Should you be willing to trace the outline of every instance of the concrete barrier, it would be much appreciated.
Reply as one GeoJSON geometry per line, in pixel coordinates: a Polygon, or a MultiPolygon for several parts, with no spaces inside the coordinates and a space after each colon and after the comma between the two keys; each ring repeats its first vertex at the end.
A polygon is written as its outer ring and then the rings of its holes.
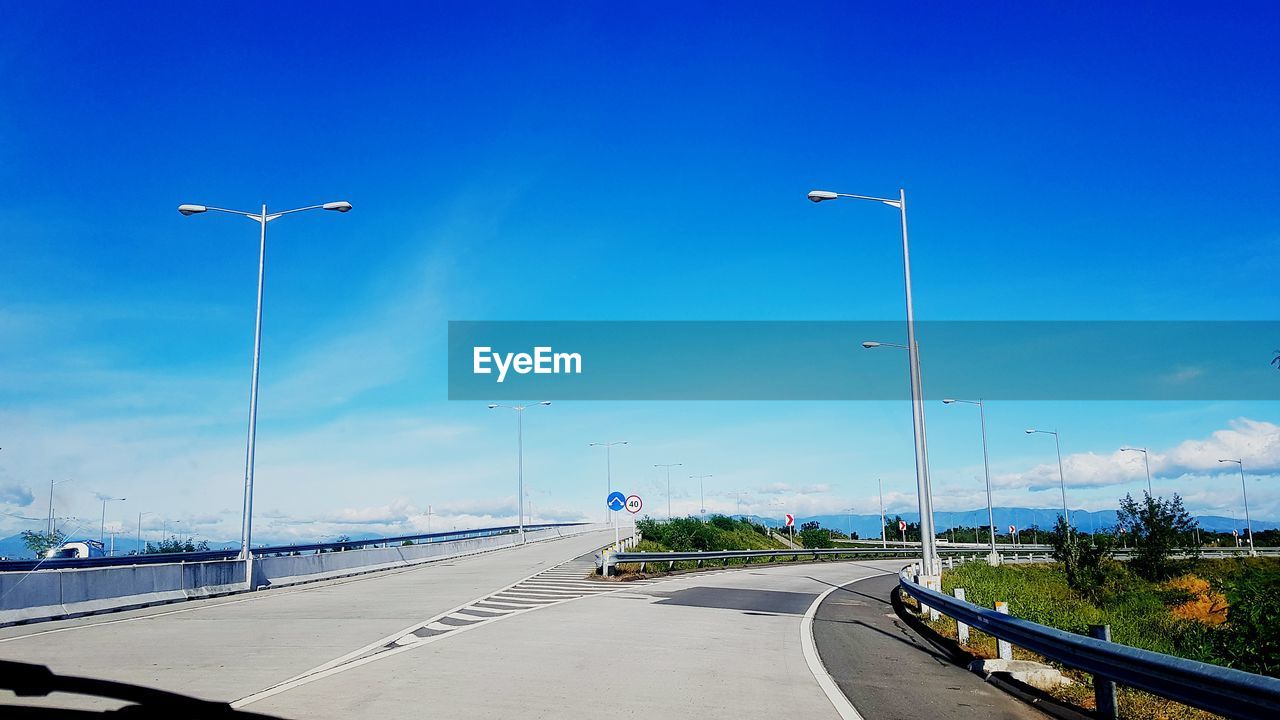
{"type": "MultiPolygon", "coordinates": [[[[50,569],[27,572],[0,572],[0,626],[115,610],[247,591],[243,562],[236,560],[70,569],[50,569]]],[[[399,568],[518,546],[519,535],[514,533],[434,543],[290,556],[254,558],[254,588],[272,588],[399,568]]],[[[594,524],[570,527],[538,529],[525,534],[529,543],[543,541],[606,529],[606,525],[594,524]]]]}

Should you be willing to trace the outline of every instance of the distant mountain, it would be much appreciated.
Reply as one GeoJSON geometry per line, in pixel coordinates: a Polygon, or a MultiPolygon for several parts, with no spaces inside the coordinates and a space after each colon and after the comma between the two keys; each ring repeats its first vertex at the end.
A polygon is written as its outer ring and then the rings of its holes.
{"type": "MultiPolygon", "coordinates": [[[[1006,533],[1009,525],[1015,525],[1020,531],[1037,525],[1041,531],[1052,529],[1062,509],[1013,507],[995,507],[993,511],[996,526],[1006,533]]],[[[860,514],[828,515],[796,517],[796,526],[817,520],[822,526],[848,533],[851,529],[863,538],[876,538],[880,536],[880,516],[860,514]]],[[[986,507],[964,511],[935,511],[934,516],[936,526],[940,532],[956,527],[985,527],[988,523],[988,515],[986,507]]],[[[1114,526],[1116,522],[1116,510],[1090,511],[1072,509],[1070,513],[1073,527],[1090,532],[1114,526]]],[[[1240,529],[1244,527],[1244,519],[1233,520],[1227,516],[1196,516],[1202,529],[1215,532],[1230,532],[1233,528],[1240,529]]],[[[1280,528],[1280,521],[1254,518],[1252,523],[1255,531],[1280,528]]],[[[752,515],[747,518],[775,528],[784,524],[778,517],[762,517],[752,515]]],[[[918,521],[918,512],[894,513],[886,512],[886,521],[898,515],[910,523],[918,521]]]]}

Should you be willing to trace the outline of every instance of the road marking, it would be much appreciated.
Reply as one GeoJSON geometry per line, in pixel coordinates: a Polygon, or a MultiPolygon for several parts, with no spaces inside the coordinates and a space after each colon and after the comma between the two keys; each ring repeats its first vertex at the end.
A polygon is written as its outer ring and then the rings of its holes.
{"type": "Polygon", "coordinates": [[[582,581],[594,587],[570,592],[535,590],[541,577],[550,572],[570,573],[579,578],[586,577],[588,568],[594,569],[594,561],[589,555],[567,561],[529,576],[480,598],[451,609],[275,685],[232,702],[232,708],[239,708],[321,679],[464,632],[530,611],[583,598],[614,593],[638,584],[650,584],[655,580],[629,582],[624,584],[582,581]],[[491,613],[490,617],[466,616],[467,609],[472,607],[491,613]],[[461,624],[445,623],[446,618],[461,624]]]}
{"type": "Polygon", "coordinates": [[[813,634],[813,625],[818,607],[830,594],[851,584],[882,575],[896,574],[892,572],[879,572],[879,573],[847,583],[843,586],[832,587],[820,594],[808,608],[800,624],[800,637],[802,649],[808,667],[830,702],[843,720],[865,720],[839,688],[834,679],[823,664],[816,650],[816,644],[813,634]]]}

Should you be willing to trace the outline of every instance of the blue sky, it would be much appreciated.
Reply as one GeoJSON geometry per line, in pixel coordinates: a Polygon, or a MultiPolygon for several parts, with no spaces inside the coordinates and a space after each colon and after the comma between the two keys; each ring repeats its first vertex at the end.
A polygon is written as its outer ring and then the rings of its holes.
{"type": "MultiPolygon", "coordinates": [[[[262,538],[423,528],[429,503],[438,528],[514,518],[514,419],[444,398],[447,320],[901,319],[901,253],[893,210],[851,203],[814,206],[803,198],[813,186],[874,195],[908,189],[918,316],[923,319],[1274,319],[1280,269],[1278,104],[1270,32],[1278,18],[1274,6],[893,7],[649,4],[641,8],[582,3],[533,8],[515,4],[188,6],[143,2],[108,8],[56,3],[10,12],[0,33],[0,338],[0,531],[16,531],[45,513],[49,479],[73,478],[54,497],[60,513],[97,520],[97,492],[129,497],[107,516],[131,528],[138,511],[181,520],[215,540],[237,536],[254,298],[256,225],[231,216],[180,217],[177,203],[280,208],[349,199],[351,214],[305,213],[270,226],[256,506],[262,538]]],[[[875,508],[875,477],[884,477],[893,508],[914,505],[909,409],[900,403],[563,403],[528,414],[525,474],[539,519],[596,517],[603,492],[603,458],[587,442],[630,439],[614,456],[617,484],[657,500],[658,462],[713,475],[708,507],[733,510],[727,491],[751,490],[747,510],[780,514],[875,508]]],[[[1111,457],[1120,445],[1144,444],[1159,452],[1157,487],[1182,490],[1195,510],[1228,515],[1239,488],[1208,456],[1223,451],[1248,458],[1254,516],[1280,518],[1280,431],[1276,403],[1018,403],[990,406],[991,452],[1002,504],[1054,506],[1055,491],[1029,491],[1053,461],[1051,439],[1021,434],[1027,424],[1061,429],[1073,507],[1105,508],[1141,478],[1140,464],[1111,457]]],[[[939,508],[977,507],[981,456],[972,412],[930,406],[929,437],[939,508]]],[[[676,510],[696,509],[696,488],[677,487],[676,510]]]]}

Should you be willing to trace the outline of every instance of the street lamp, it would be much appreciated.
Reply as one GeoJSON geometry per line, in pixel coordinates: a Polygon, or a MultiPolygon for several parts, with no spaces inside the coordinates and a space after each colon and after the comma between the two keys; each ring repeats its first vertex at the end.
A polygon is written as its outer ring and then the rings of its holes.
{"type": "Polygon", "coordinates": [[[706,512],[705,503],[705,497],[703,489],[704,487],[703,483],[706,478],[714,477],[712,474],[704,474],[700,475],[691,475],[688,477],[699,479],[700,501],[700,513],[705,516],[706,512]]]}
{"type": "Polygon", "coordinates": [[[883,495],[883,486],[882,479],[878,478],[880,506],[880,521],[882,541],[882,549],[887,549],[887,542],[885,526],[885,515],[883,495]]]}
{"type": "Polygon", "coordinates": [[[1033,429],[1027,429],[1025,434],[1036,434],[1036,433],[1053,435],[1055,439],[1055,447],[1057,451],[1064,516],[1068,527],[1068,532],[1071,532],[1071,522],[1069,514],[1065,492],[1065,481],[1060,449],[1059,435],[1057,431],[1052,431],[1033,429]]]}
{"type": "Polygon", "coordinates": [[[1122,452],[1131,451],[1143,453],[1145,467],[1148,486],[1148,495],[1154,497],[1152,486],[1151,475],[1149,463],[1149,453],[1147,448],[1139,448],[1125,447],[1120,449],[1122,452]]]}
{"type": "Polygon", "coordinates": [[[105,543],[105,512],[107,503],[111,501],[123,501],[127,499],[122,497],[120,498],[110,497],[99,495],[99,497],[102,501],[102,513],[100,529],[100,542],[105,543]]]}
{"type": "Polygon", "coordinates": [[[1242,459],[1219,459],[1218,463],[1234,463],[1238,465],[1242,484],[1242,489],[1247,531],[1249,536],[1250,555],[1257,555],[1254,545],[1254,541],[1250,517],[1247,500],[1247,487],[1243,470],[1242,459]]]}
{"type": "Polygon", "coordinates": [[[138,548],[137,552],[139,555],[143,554],[142,531],[142,519],[144,515],[155,514],[152,512],[139,512],[138,517],[137,535],[138,543],[138,548]]]}
{"type": "Polygon", "coordinates": [[[260,224],[260,246],[251,392],[246,457],[245,484],[242,515],[242,532],[240,558],[245,561],[245,580],[248,587],[252,589],[251,525],[256,437],[256,425],[260,359],[266,227],[268,223],[285,215],[312,210],[328,210],[346,213],[352,209],[351,203],[344,201],[336,201],[268,214],[266,204],[262,205],[261,213],[256,213],[192,204],[182,204],[177,209],[184,217],[212,211],[244,216],[260,224]]]}
{"type": "Polygon", "coordinates": [[[930,480],[929,476],[923,398],[921,383],[919,357],[915,331],[905,196],[905,190],[901,189],[897,199],[813,190],[808,193],[808,198],[816,203],[840,198],[873,201],[899,209],[902,239],[907,340],[912,398],[919,511],[922,535],[923,567],[926,575],[940,575],[941,567],[936,554],[930,480]]]}
{"type": "Polygon", "coordinates": [[[62,480],[50,480],[50,490],[48,512],[48,525],[47,534],[52,536],[55,529],[55,520],[53,512],[53,501],[54,485],[74,480],[69,478],[62,480]]]}
{"type": "MultiPolygon", "coordinates": [[[[523,413],[529,405],[517,405],[513,406],[494,404],[487,405],[490,410],[499,408],[510,409],[516,413],[518,421],[518,487],[517,502],[519,514],[519,528],[520,540],[522,544],[526,542],[524,519],[523,459],[522,442],[522,423],[523,413]]],[[[536,406],[549,406],[551,401],[540,401],[536,406]]]]}
{"type": "Polygon", "coordinates": [[[672,519],[671,504],[670,468],[675,467],[682,466],[682,463],[675,463],[671,464],[654,464],[655,468],[666,468],[667,484],[667,494],[668,516],[668,520],[672,519]]]}
{"type": "Polygon", "coordinates": [[[996,542],[994,526],[993,505],[988,450],[985,421],[985,406],[984,401],[980,399],[976,401],[952,399],[944,399],[943,404],[953,404],[958,403],[976,405],[979,409],[981,433],[984,459],[984,469],[988,507],[990,538],[990,554],[988,558],[989,565],[995,566],[999,564],[999,556],[996,549],[996,542]]]}
{"type": "MultiPolygon", "coordinates": [[[[606,448],[607,476],[607,495],[612,494],[611,473],[611,448],[616,445],[628,445],[630,441],[613,441],[609,442],[595,442],[589,443],[589,447],[600,446],[606,448]]],[[[609,521],[609,509],[606,500],[606,514],[605,519],[606,525],[609,521]]]]}
{"type": "MultiPolygon", "coordinates": [[[[936,575],[941,572],[936,549],[936,540],[934,533],[931,487],[928,475],[927,454],[927,444],[924,428],[924,413],[920,385],[918,357],[918,348],[913,352],[915,345],[913,323],[911,316],[910,283],[908,269],[908,321],[909,345],[876,341],[863,341],[862,348],[871,349],[884,347],[907,350],[911,372],[913,403],[913,429],[915,433],[919,511],[921,519],[922,554],[925,559],[924,568],[928,574],[936,575]]],[[[904,212],[904,263],[906,257],[905,216],[904,212]]]]}

